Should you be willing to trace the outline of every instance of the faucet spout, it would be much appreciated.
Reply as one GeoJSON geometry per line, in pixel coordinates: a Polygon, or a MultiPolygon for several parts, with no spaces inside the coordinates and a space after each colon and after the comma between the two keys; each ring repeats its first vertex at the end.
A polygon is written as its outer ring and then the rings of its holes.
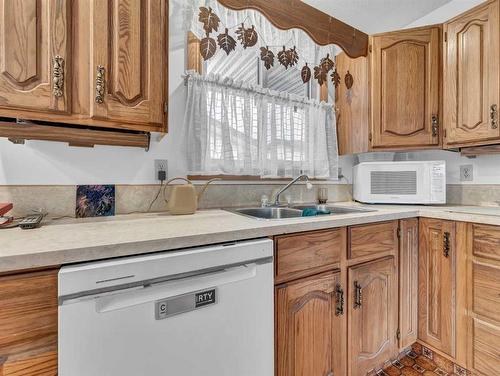
{"type": "Polygon", "coordinates": [[[289,183],[278,191],[278,193],[276,194],[273,206],[280,206],[280,195],[282,194],[290,187],[298,181],[302,179],[306,181],[308,185],[308,190],[310,185],[309,178],[307,175],[303,174],[295,178],[289,183]]]}

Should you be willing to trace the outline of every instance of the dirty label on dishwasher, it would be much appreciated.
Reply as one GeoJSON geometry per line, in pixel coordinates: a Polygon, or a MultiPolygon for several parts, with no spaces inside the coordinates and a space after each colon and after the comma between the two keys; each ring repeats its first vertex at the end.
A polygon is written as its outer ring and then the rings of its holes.
{"type": "Polygon", "coordinates": [[[217,303],[217,289],[215,288],[206,290],[198,291],[165,299],[161,300],[155,302],[155,316],[156,320],[161,320],[173,316],[212,305],[217,303]]]}

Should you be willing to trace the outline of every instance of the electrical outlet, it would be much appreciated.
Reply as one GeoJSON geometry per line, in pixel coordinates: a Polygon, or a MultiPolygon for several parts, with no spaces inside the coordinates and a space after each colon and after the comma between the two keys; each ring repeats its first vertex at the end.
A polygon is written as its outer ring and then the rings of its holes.
{"type": "Polygon", "coordinates": [[[473,165],[461,165],[460,168],[460,181],[473,181],[473,165]]]}
{"type": "Polygon", "coordinates": [[[160,179],[158,178],[160,170],[161,171],[165,171],[165,177],[168,178],[168,160],[165,160],[155,159],[154,163],[155,173],[154,177],[155,181],[160,179]]]}

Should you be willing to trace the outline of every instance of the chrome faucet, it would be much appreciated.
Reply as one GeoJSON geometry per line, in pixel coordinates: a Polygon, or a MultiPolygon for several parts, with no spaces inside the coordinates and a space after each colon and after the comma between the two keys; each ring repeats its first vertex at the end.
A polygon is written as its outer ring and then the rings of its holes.
{"type": "Polygon", "coordinates": [[[307,186],[307,189],[311,189],[312,185],[309,181],[309,179],[307,175],[303,174],[295,178],[289,183],[281,189],[278,192],[275,197],[275,201],[273,202],[275,203],[270,206],[280,206],[280,195],[286,191],[287,189],[298,181],[303,178],[306,182],[307,186]]]}

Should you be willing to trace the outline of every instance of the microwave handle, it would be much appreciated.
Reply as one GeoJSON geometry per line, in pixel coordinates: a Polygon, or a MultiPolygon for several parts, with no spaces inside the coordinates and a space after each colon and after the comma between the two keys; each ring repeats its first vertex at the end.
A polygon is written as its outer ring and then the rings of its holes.
{"type": "Polygon", "coordinates": [[[133,306],[190,293],[209,288],[241,281],[256,277],[257,273],[257,264],[253,263],[245,265],[229,268],[222,271],[201,275],[197,275],[183,279],[164,282],[125,292],[95,298],[96,311],[99,313],[104,313],[133,306]]]}

